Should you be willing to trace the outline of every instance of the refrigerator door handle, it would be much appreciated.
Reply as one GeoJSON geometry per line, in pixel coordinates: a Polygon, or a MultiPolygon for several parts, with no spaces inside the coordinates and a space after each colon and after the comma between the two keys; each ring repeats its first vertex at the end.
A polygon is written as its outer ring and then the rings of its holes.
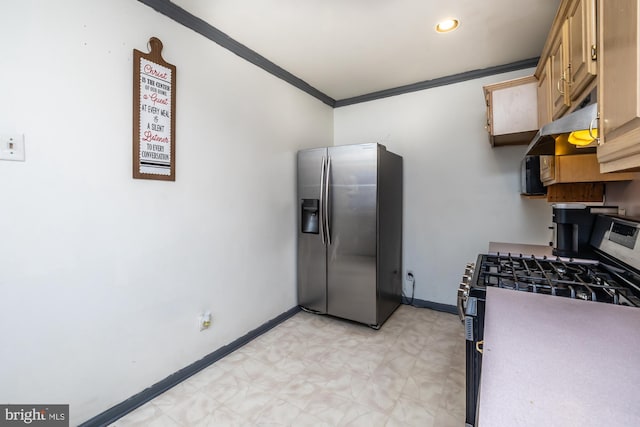
{"type": "Polygon", "coordinates": [[[321,168],[320,185],[319,218],[321,239],[323,246],[325,243],[325,230],[323,208],[324,210],[324,193],[325,171],[325,167],[326,159],[323,155],[322,160],[321,168]]]}
{"type": "Polygon", "coordinates": [[[327,167],[325,181],[325,194],[324,207],[325,209],[324,214],[326,226],[326,234],[328,245],[331,245],[331,239],[330,218],[329,214],[330,210],[330,190],[329,185],[331,165],[331,158],[329,155],[327,158],[327,167]]]}

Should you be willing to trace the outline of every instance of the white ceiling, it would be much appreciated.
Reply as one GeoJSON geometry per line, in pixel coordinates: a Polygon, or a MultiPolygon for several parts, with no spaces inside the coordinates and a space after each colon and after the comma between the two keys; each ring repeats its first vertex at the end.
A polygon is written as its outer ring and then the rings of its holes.
{"type": "Polygon", "coordinates": [[[338,100],[459,73],[511,63],[539,56],[559,4],[559,0],[254,0],[173,0],[173,3],[195,15],[327,95],[338,100]],[[438,34],[433,30],[437,21],[453,16],[461,21],[460,29],[448,34],[438,34]]]}

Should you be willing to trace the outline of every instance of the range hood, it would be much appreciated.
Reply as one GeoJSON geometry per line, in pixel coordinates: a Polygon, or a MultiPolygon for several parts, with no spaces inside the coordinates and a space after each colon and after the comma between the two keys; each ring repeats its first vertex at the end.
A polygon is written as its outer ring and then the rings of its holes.
{"type": "MultiPolygon", "coordinates": [[[[556,142],[555,137],[562,134],[568,134],[575,131],[582,130],[588,130],[591,126],[597,127],[596,121],[598,113],[597,103],[593,103],[583,108],[565,116],[542,127],[536,134],[527,149],[526,155],[556,155],[556,142]]],[[[580,148],[574,150],[583,152],[590,149],[580,148]]]]}

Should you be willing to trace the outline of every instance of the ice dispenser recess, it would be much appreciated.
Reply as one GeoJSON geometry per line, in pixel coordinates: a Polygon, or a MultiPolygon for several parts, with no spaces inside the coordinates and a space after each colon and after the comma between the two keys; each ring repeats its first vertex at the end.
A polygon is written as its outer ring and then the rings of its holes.
{"type": "Polygon", "coordinates": [[[319,234],[319,199],[302,199],[301,216],[301,221],[302,233],[308,233],[319,234]]]}

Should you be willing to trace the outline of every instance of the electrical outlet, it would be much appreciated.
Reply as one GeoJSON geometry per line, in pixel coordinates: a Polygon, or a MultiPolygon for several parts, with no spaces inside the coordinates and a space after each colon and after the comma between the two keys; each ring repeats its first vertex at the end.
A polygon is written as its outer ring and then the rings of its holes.
{"type": "Polygon", "coordinates": [[[212,322],[211,317],[211,313],[208,311],[199,316],[199,325],[200,331],[207,329],[211,326],[212,322]]]}
{"type": "Polygon", "coordinates": [[[0,160],[25,161],[24,134],[0,134],[0,160]]]}
{"type": "Polygon", "coordinates": [[[406,279],[408,281],[412,281],[416,278],[415,277],[412,270],[407,270],[407,274],[406,279]]]}

